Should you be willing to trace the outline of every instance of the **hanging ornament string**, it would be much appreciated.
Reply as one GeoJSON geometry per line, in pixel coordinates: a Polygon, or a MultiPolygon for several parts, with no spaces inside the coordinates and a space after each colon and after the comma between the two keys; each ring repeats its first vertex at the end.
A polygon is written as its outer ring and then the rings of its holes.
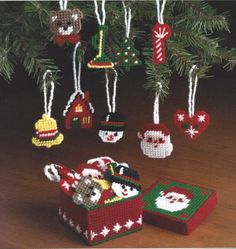
{"type": "Polygon", "coordinates": [[[131,8],[129,7],[128,9],[126,5],[125,6],[125,1],[123,0],[122,1],[122,2],[124,10],[124,18],[125,24],[126,38],[129,38],[130,34],[131,21],[132,17],[131,12],[131,8]]]}
{"type": "Polygon", "coordinates": [[[78,72],[76,69],[76,56],[79,45],[80,47],[80,42],[76,43],[76,44],[74,48],[73,55],[73,68],[74,84],[75,91],[76,93],[81,92],[82,94],[81,85],[81,59],[79,60],[78,67],[78,72]]]}
{"type": "Polygon", "coordinates": [[[164,24],[163,15],[165,7],[166,1],[167,0],[163,0],[161,6],[160,5],[160,0],[156,0],[157,10],[157,17],[158,23],[163,24],[164,24]]]}
{"type": "Polygon", "coordinates": [[[112,100],[112,104],[111,101],[109,87],[109,78],[107,70],[105,71],[106,87],[106,94],[108,110],[109,112],[113,112],[113,114],[116,110],[116,95],[117,85],[118,75],[117,71],[113,68],[112,69],[114,73],[113,91],[112,100]]]}
{"type": "Polygon", "coordinates": [[[43,78],[43,83],[44,99],[44,110],[45,114],[47,114],[50,118],[51,116],[51,111],[52,103],[54,96],[54,83],[51,79],[50,81],[50,85],[51,89],[49,96],[49,100],[47,97],[47,91],[46,80],[47,82],[46,78],[49,73],[49,77],[53,76],[52,75],[52,71],[50,70],[48,70],[44,73],[43,78]]]}
{"type": "Polygon", "coordinates": [[[198,77],[196,73],[194,79],[194,71],[196,71],[198,69],[196,65],[193,65],[189,72],[189,90],[188,103],[188,107],[189,117],[193,117],[195,112],[195,99],[196,91],[198,83],[198,77]]]}
{"type": "Polygon", "coordinates": [[[59,0],[60,9],[62,10],[66,10],[67,8],[67,6],[68,0],[59,0]]]}
{"type": "Polygon", "coordinates": [[[105,23],[106,18],[105,5],[105,0],[102,0],[102,8],[101,6],[102,12],[102,18],[100,18],[100,15],[98,9],[98,5],[97,0],[94,0],[95,11],[97,18],[99,26],[100,25],[104,25],[105,23]]]}
{"type": "Polygon", "coordinates": [[[159,98],[160,92],[162,88],[162,84],[159,82],[157,82],[159,89],[159,91],[155,93],[154,107],[153,110],[153,120],[154,124],[159,124],[160,120],[159,113],[159,98]]]}

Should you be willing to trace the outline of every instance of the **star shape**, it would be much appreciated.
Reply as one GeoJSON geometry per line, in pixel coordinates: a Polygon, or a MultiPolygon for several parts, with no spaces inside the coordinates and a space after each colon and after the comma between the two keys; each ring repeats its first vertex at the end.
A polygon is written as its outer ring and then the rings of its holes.
{"type": "Polygon", "coordinates": [[[74,227],[75,226],[73,220],[71,218],[69,221],[69,225],[72,227],[74,227]]]}
{"type": "Polygon", "coordinates": [[[177,114],[177,120],[181,122],[184,121],[184,114],[177,114]]]}
{"type": "Polygon", "coordinates": [[[205,119],[206,115],[204,114],[202,115],[198,115],[198,122],[202,122],[200,123],[205,122],[205,119]]]}
{"type": "Polygon", "coordinates": [[[134,223],[134,222],[129,219],[124,226],[129,229],[131,228],[134,223]]]}
{"type": "Polygon", "coordinates": [[[65,212],[64,213],[62,217],[64,221],[67,221],[68,219],[65,212]]]}
{"type": "Polygon", "coordinates": [[[113,232],[114,231],[118,233],[119,231],[122,227],[122,225],[121,227],[119,223],[116,223],[113,228],[113,232]]]}
{"type": "Polygon", "coordinates": [[[198,131],[191,126],[189,126],[191,127],[184,132],[186,133],[192,138],[197,134],[200,132],[198,131]]]}
{"type": "Polygon", "coordinates": [[[67,190],[69,190],[70,186],[66,181],[62,184],[62,188],[63,187],[67,190]]]}
{"type": "Polygon", "coordinates": [[[90,231],[91,240],[93,240],[98,234],[92,231],[90,231]]]}
{"type": "Polygon", "coordinates": [[[136,222],[137,223],[141,225],[142,223],[142,216],[140,216],[136,222]]]}
{"type": "Polygon", "coordinates": [[[109,229],[104,226],[103,230],[99,233],[105,237],[107,236],[107,234],[111,231],[109,229]]]}
{"type": "Polygon", "coordinates": [[[79,223],[76,227],[76,231],[78,232],[79,235],[82,231],[80,226],[79,223]]]}

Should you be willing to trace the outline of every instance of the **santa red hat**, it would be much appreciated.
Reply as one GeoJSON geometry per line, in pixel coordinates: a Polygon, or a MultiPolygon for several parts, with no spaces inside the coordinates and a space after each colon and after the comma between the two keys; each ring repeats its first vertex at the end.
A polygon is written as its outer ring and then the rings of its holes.
{"type": "Polygon", "coordinates": [[[146,123],[140,130],[138,133],[139,138],[143,139],[144,135],[146,131],[161,131],[165,136],[170,135],[170,132],[168,128],[162,123],[157,124],[151,123],[146,123]]]}
{"type": "Polygon", "coordinates": [[[193,198],[193,194],[190,190],[186,189],[176,186],[171,186],[173,187],[170,187],[167,189],[163,191],[164,195],[165,195],[172,192],[185,195],[188,199],[192,199],[193,198]]]}

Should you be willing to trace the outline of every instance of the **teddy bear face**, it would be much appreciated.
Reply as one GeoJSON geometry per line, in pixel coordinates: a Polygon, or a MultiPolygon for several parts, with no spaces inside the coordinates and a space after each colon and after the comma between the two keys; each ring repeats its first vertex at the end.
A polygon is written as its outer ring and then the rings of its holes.
{"type": "Polygon", "coordinates": [[[82,177],[81,179],[76,186],[75,192],[72,197],[73,201],[75,204],[80,205],[82,204],[88,207],[91,207],[96,205],[101,197],[103,190],[102,186],[97,182],[95,181],[90,177],[86,176],[87,177],[82,177]]]}
{"type": "Polygon", "coordinates": [[[68,35],[77,34],[80,32],[81,28],[81,20],[83,16],[82,12],[78,9],[65,9],[67,10],[51,11],[50,14],[50,30],[56,35],[63,35],[61,36],[68,35]]]}

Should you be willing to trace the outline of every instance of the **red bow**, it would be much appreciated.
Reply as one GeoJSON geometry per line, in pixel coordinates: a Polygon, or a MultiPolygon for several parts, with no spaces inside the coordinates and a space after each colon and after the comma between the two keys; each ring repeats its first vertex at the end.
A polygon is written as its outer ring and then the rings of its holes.
{"type": "Polygon", "coordinates": [[[54,41],[55,43],[60,45],[66,43],[66,42],[74,44],[80,41],[80,36],[78,34],[75,34],[71,35],[57,35],[54,37],[54,41]]]}

